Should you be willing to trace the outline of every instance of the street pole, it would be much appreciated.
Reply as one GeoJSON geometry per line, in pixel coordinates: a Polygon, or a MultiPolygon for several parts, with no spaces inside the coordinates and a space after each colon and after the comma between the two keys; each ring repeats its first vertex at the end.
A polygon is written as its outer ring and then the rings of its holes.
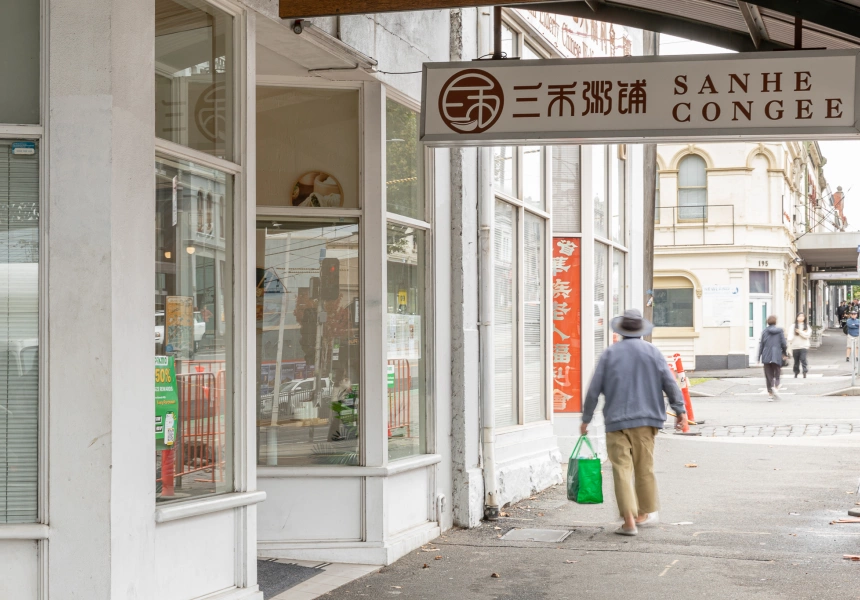
{"type": "MultiPolygon", "coordinates": [[[[643,200],[644,204],[643,217],[643,289],[644,293],[643,316],[649,321],[653,321],[653,284],[656,188],[657,168],[657,144],[643,144],[643,200]]],[[[659,33],[643,31],[643,55],[659,55],[659,33]]],[[[650,342],[650,334],[644,338],[650,342]]]]}
{"type": "MultiPolygon", "coordinates": [[[[279,405],[280,395],[285,323],[288,297],[286,284],[289,274],[289,270],[291,239],[291,232],[286,237],[286,248],[284,261],[283,276],[278,280],[281,288],[281,301],[277,351],[276,356],[275,379],[273,385],[273,397],[270,424],[267,433],[267,466],[278,466],[278,433],[277,428],[279,416],[279,405]]],[[[264,310],[265,308],[265,288],[264,290],[264,310]]]]}

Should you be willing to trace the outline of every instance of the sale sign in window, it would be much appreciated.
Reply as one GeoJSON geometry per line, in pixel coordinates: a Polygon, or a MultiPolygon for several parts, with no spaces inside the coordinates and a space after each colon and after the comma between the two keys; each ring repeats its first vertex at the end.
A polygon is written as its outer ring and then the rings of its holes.
{"type": "Polygon", "coordinates": [[[554,413],[576,413],[581,412],[581,281],[581,251],[579,238],[563,238],[555,237],[553,241],[552,266],[553,280],[552,286],[553,338],[552,343],[553,403],[554,413]]]}

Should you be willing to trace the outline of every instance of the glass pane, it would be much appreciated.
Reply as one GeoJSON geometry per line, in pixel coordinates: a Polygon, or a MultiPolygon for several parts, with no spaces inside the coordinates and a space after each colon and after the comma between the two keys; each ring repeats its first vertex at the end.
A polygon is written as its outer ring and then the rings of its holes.
{"type": "Polygon", "coordinates": [[[425,232],[390,223],[387,232],[387,328],[388,456],[393,460],[426,452],[426,386],[426,352],[425,348],[426,332],[425,288],[426,264],[425,232]]]}
{"type": "Polygon", "coordinates": [[[510,29],[504,22],[502,25],[502,51],[505,56],[509,58],[516,57],[518,52],[518,44],[517,42],[518,34],[510,29]]]}
{"type": "Polygon", "coordinates": [[[513,197],[516,197],[516,184],[514,175],[516,167],[515,158],[515,148],[510,146],[493,148],[493,171],[494,175],[493,184],[495,188],[513,197]]]}
{"type": "Polygon", "coordinates": [[[591,147],[591,178],[594,218],[594,228],[595,234],[603,237],[607,237],[607,217],[606,194],[606,167],[605,163],[606,151],[606,147],[602,145],[595,145],[591,147]]]}
{"type": "Polygon", "coordinates": [[[359,90],[318,89],[257,86],[257,206],[294,206],[359,208],[359,90]]]}
{"type": "Polygon", "coordinates": [[[523,49],[521,58],[526,60],[539,59],[544,58],[539,54],[527,43],[523,44],[523,49]]]}
{"type": "Polygon", "coordinates": [[[545,275],[545,222],[542,218],[526,213],[524,219],[523,274],[524,281],[523,294],[524,323],[523,328],[523,356],[524,418],[526,423],[546,419],[545,373],[545,364],[546,352],[545,341],[544,300],[546,291],[544,287],[545,275]]]}
{"type": "Polygon", "coordinates": [[[360,312],[359,227],[356,218],[307,221],[257,221],[256,295],[258,380],[257,410],[258,465],[359,464],[360,371],[360,312]]]}
{"type": "Polygon", "coordinates": [[[419,114],[394,101],[387,99],[386,104],[386,173],[387,211],[409,217],[424,220],[425,216],[423,185],[423,146],[418,142],[419,132],[419,114]]]}
{"type": "Polygon", "coordinates": [[[38,366],[39,302],[39,148],[37,142],[16,142],[0,140],[0,344],[4,350],[0,364],[0,523],[25,523],[37,521],[39,370],[38,366]]]}
{"type": "Polygon", "coordinates": [[[157,500],[164,501],[230,491],[232,487],[232,334],[233,320],[232,299],[233,263],[232,240],[232,177],[222,172],[183,160],[156,158],[155,353],[156,458],[157,500]],[[214,234],[213,216],[223,207],[226,221],[223,237],[214,234]]]}
{"type": "Polygon", "coordinates": [[[626,240],[625,231],[625,205],[626,161],[622,159],[618,158],[618,146],[614,145],[610,147],[609,157],[610,169],[612,231],[612,238],[614,242],[624,244],[626,240]]]}
{"type": "Polygon", "coordinates": [[[693,188],[691,189],[679,189],[679,219],[684,220],[701,220],[707,218],[707,199],[706,190],[701,188],[693,188]]]}
{"type": "Polygon", "coordinates": [[[39,124],[40,117],[40,2],[32,0],[5,0],[0,2],[0,72],[0,81],[5,82],[0,88],[0,123],[13,124],[39,124]]]}
{"type": "Polygon", "coordinates": [[[622,315],[625,309],[625,254],[619,250],[613,248],[612,273],[612,309],[611,314],[613,317],[622,315]]]}
{"type": "Polygon", "coordinates": [[[219,9],[193,0],[159,0],[155,5],[155,40],[156,136],[228,160],[233,159],[233,100],[234,86],[233,17],[219,9]]]}
{"type": "Polygon", "coordinates": [[[749,271],[750,287],[750,293],[757,294],[770,294],[769,283],[770,280],[769,275],[769,271],[749,271]]]}
{"type": "Polygon", "coordinates": [[[518,422],[516,370],[517,366],[516,306],[515,302],[517,282],[516,255],[517,228],[515,210],[511,205],[496,200],[494,227],[494,273],[495,283],[494,317],[495,387],[494,391],[495,409],[495,426],[512,426],[518,422]]]}
{"type": "Polygon", "coordinates": [[[681,288],[679,289],[655,289],[653,309],[654,325],[658,327],[693,327],[693,288],[681,288]]]}
{"type": "Polygon", "coordinates": [[[543,210],[544,206],[544,159],[543,148],[540,146],[526,146],[522,148],[523,156],[523,200],[528,205],[543,210]]]}
{"type": "Polygon", "coordinates": [[[551,149],[552,179],[552,211],[553,231],[558,234],[581,233],[581,179],[580,146],[556,146],[551,149]]]}
{"type": "Polygon", "coordinates": [[[606,301],[607,291],[607,269],[608,247],[600,243],[594,243],[594,276],[595,280],[593,308],[594,330],[594,345],[595,365],[606,346],[606,335],[608,322],[606,301]]]}
{"type": "Polygon", "coordinates": [[[679,168],[678,183],[679,187],[706,187],[706,163],[701,157],[694,155],[689,155],[680,162],[679,168]]]}

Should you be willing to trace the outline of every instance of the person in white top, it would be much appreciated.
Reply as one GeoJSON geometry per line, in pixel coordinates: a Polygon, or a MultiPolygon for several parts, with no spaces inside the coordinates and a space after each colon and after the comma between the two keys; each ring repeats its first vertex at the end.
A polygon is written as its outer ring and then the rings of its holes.
{"type": "Polygon", "coordinates": [[[805,315],[801,313],[797,316],[793,330],[789,336],[789,347],[792,351],[794,363],[793,367],[795,379],[799,375],[802,365],[803,378],[807,377],[808,368],[807,359],[807,351],[810,346],[810,338],[811,332],[806,322],[805,315]]]}

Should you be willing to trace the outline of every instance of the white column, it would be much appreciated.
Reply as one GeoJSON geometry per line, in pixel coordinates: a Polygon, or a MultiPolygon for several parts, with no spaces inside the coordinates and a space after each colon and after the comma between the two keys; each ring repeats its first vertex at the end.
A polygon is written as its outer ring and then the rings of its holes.
{"type": "Polygon", "coordinates": [[[47,184],[49,237],[44,241],[48,249],[48,344],[49,444],[48,518],[51,534],[47,581],[51,598],[154,598],[155,470],[153,347],[154,240],[154,21],[154,3],[101,0],[52,0],[49,4],[49,99],[47,184]]]}

